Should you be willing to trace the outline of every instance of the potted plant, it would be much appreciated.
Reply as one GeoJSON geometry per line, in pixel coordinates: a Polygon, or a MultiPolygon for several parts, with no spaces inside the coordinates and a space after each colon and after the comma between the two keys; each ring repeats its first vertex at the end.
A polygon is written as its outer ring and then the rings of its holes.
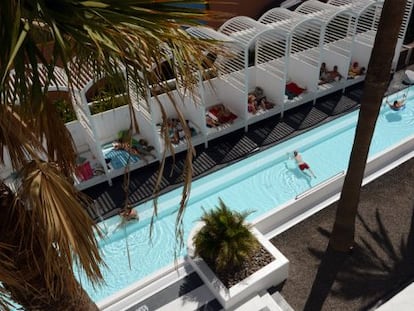
{"type": "Polygon", "coordinates": [[[190,234],[188,241],[188,260],[194,269],[226,310],[238,305],[262,290],[281,283],[287,278],[288,270],[288,260],[256,229],[245,221],[250,212],[241,212],[232,211],[220,198],[219,203],[214,210],[204,211],[199,222],[190,234]]]}

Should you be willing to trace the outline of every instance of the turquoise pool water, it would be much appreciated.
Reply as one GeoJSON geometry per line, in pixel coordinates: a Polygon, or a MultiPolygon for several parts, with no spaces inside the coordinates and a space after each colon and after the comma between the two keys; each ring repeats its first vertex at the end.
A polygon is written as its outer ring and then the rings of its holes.
{"type": "MultiPolygon", "coordinates": [[[[217,205],[219,197],[234,210],[255,210],[250,216],[251,220],[293,199],[299,194],[341,172],[346,170],[353,141],[358,112],[356,111],[307,132],[193,182],[190,200],[184,218],[185,238],[202,213],[201,207],[208,209],[217,205]],[[309,178],[300,172],[293,160],[288,158],[287,153],[296,149],[302,153],[304,160],[309,163],[317,178],[309,178]]],[[[95,291],[80,274],[81,283],[94,301],[98,301],[120,290],[168,265],[172,264],[174,260],[176,210],[180,201],[181,189],[177,189],[159,197],[159,215],[153,229],[153,237],[150,242],[148,221],[152,213],[151,202],[136,206],[141,218],[140,223],[130,223],[126,227],[118,228],[120,217],[116,216],[99,225],[108,232],[107,238],[99,242],[107,267],[102,270],[107,284],[95,291]],[[131,268],[127,259],[130,258],[131,268]]],[[[390,147],[414,134],[414,87],[409,92],[403,91],[389,97],[390,102],[404,94],[408,94],[407,106],[404,110],[396,112],[385,106],[381,109],[370,151],[370,157],[390,147]]],[[[185,248],[180,254],[185,256],[185,248]]]]}

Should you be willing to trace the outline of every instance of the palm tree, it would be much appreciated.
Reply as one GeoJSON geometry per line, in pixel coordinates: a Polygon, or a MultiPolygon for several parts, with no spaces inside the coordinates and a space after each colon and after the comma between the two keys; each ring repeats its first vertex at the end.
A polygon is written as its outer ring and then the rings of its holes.
{"type": "Polygon", "coordinates": [[[398,36],[403,19],[404,11],[407,0],[386,0],[384,3],[380,20],[365,81],[364,92],[361,100],[361,104],[354,142],[351,154],[348,168],[337,209],[336,217],[329,245],[336,250],[345,252],[352,248],[354,243],[355,227],[355,222],[360,195],[360,191],[369,150],[377,118],[381,107],[383,96],[387,89],[389,81],[392,61],[398,36]]]}
{"type": "MultiPolygon", "coordinates": [[[[4,164],[5,150],[9,153],[14,170],[18,173],[19,187],[13,191],[0,180],[0,305],[5,310],[11,298],[27,310],[97,310],[96,305],[92,302],[76,280],[73,269],[74,263],[83,269],[91,282],[97,286],[103,281],[99,266],[103,264],[97,246],[94,224],[85,212],[85,207],[91,202],[74,187],[71,177],[75,168],[75,150],[71,137],[52,102],[46,99],[48,86],[54,81],[53,71],[60,66],[67,73],[69,89],[76,85],[77,69],[88,65],[98,77],[115,76],[120,73],[117,64],[126,68],[126,83],[133,82],[140,95],[144,97],[149,84],[160,83],[161,75],[152,69],[168,59],[175,75],[180,77],[183,88],[192,92],[194,68],[202,68],[203,50],[218,52],[215,42],[190,38],[181,25],[193,25],[210,17],[210,13],[203,10],[186,8],[187,1],[162,0],[158,1],[119,0],[91,1],[67,0],[45,1],[41,0],[1,1],[0,29],[2,40],[0,51],[0,164],[4,164]],[[45,81],[40,77],[40,68],[46,68],[45,81]]],[[[184,208],[191,178],[191,169],[187,169],[182,205],[184,208]]],[[[187,167],[191,167],[191,152],[189,152],[187,167]]],[[[137,125],[132,116],[131,127],[137,125]]],[[[203,1],[195,0],[191,3],[203,3],[203,1]]]]}
{"type": "Polygon", "coordinates": [[[259,248],[259,243],[250,230],[250,226],[246,223],[246,219],[250,212],[241,213],[230,210],[224,202],[220,198],[219,204],[216,208],[209,211],[204,211],[200,220],[205,224],[196,234],[193,239],[195,248],[195,255],[202,257],[216,272],[229,271],[234,271],[241,266],[243,262],[248,261],[253,253],[259,248]]]}

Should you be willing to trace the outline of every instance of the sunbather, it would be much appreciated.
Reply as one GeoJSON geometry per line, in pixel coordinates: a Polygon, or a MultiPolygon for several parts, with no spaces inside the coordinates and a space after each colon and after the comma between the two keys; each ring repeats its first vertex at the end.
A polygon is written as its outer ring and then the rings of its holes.
{"type": "Polygon", "coordinates": [[[266,97],[263,96],[263,97],[258,100],[258,99],[255,94],[252,94],[252,93],[248,95],[248,111],[251,113],[256,114],[259,109],[267,110],[266,109],[266,97]]]}
{"type": "Polygon", "coordinates": [[[330,83],[336,81],[338,81],[342,79],[342,75],[338,72],[338,68],[335,64],[332,71],[328,71],[323,77],[320,77],[320,81],[321,80],[319,84],[330,83]]]}
{"type": "Polygon", "coordinates": [[[122,142],[121,140],[117,140],[112,143],[113,148],[116,150],[123,150],[131,154],[132,155],[137,156],[144,160],[144,161],[148,162],[148,160],[144,157],[149,156],[150,156],[154,159],[157,157],[149,151],[148,151],[147,147],[139,144],[133,145],[131,147],[130,143],[126,142],[122,142]]]}
{"type": "Polygon", "coordinates": [[[352,79],[359,75],[363,75],[365,72],[365,67],[360,67],[358,62],[353,62],[350,68],[348,73],[348,77],[352,79]]]}

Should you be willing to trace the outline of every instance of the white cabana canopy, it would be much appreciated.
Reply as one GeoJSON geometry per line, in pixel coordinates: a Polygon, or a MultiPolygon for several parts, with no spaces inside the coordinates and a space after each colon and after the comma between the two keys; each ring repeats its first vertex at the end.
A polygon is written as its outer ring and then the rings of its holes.
{"type": "Polygon", "coordinates": [[[325,24],[322,41],[323,41],[321,61],[325,63],[327,67],[330,71],[336,65],[339,73],[344,77],[347,77],[348,73],[349,65],[351,62],[351,58],[355,32],[357,15],[348,7],[330,5],[316,0],[310,0],[300,5],[296,10],[297,12],[320,19],[325,24]]]}

